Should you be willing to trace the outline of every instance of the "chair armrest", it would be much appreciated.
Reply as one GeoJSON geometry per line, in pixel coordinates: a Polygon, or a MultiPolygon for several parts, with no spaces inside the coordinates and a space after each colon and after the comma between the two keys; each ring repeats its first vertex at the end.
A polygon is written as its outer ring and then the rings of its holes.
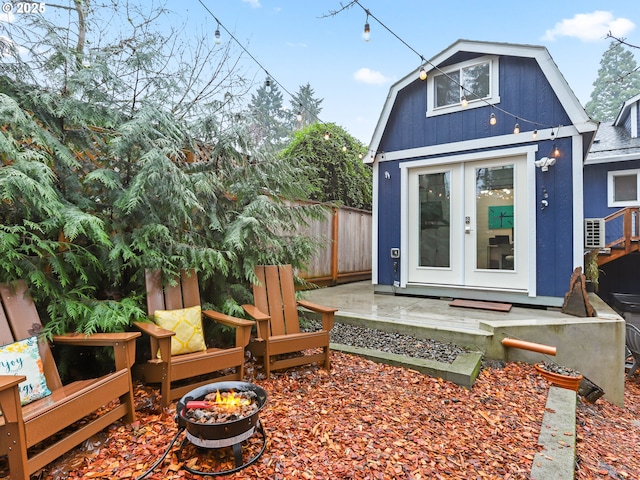
{"type": "Polygon", "coordinates": [[[87,335],[79,333],[72,333],[61,335],[54,335],[52,338],[53,342],[68,345],[91,346],[114,346],[124,342],[129,342],[134,340],[141,335],[139,332],[124,332],[122,333],[102,333],[87,335]]]}
{"type": "Polygon", "coordinates": [[[249,304],[243,304],[242,307],[248,315],[252,317],[257,323],[257,337],[264,340],[268,340],[270,333],[270,316],[264,313],[253,305],[249,304]]]}
{"type": "Polygon", "coordinates": [[[298,300],[298,305],[318,313],[335,313],[339,309],[331,307],[328,307],[310,302],[305,300],[298,300]]]}
{"type": "Polygon", "coordinates": [[[236,328],[239,327],[252,327],[256,324],[254,321],[242,319],[224,314],[213,310],[203,310],[202,313],[204,316],[210,319],[223,324],[227,326],[236,328]]]}
{"type": "Polygon", "coordinates": [[[307,301],[303,300],[299,300],[297,304],[302,307],[317,313],[320,313],[322,317],[323,330],[329,331],[333,328],[335,312],[339,310],[336,308],[323,306],[307,301]]]}
{"type": "Polygon", "coordinates": [[[124,332],[120,333],[101,333],[88,335],[77,333],[71,333],[63,335],[54,335],[52,339],[54,343],[76,346],[109,347],[113,348],[115,364],[116,369],[118,370],[131,368],[135,360],[136,339],[141,336],[141,332],[124,332]]]}
{"type": "Polygon", "coordinates": [[[236,332],[236,347],[246,347],[250,341],[251,331],[255,323],[254,321],[237,318],[212,310],[204,310],[202,312],[205,317],[224,325],[234,328],[236,332]]]}
{"type": "Polygon", "coordinates": [[[259,322],[270,320],[270,316],[264,313],[253,305],[247,304],[241,306],[250,317],[259,322]]]}
{"type": "Polygon", "coordinates": [[[16,386],[20,383],[26,380],[26,377],[21,375],[13,376],[15,375],[0,375],[0,391],[3,391],[12,387],[16,386]]]}
{"type": "Polygon", "coordinates": [[[156,339],[166,338],[175,335],[173,331],[160,327],[154,323],[150,322],[133,322],[133,325],[144,333],[156,339]]]}

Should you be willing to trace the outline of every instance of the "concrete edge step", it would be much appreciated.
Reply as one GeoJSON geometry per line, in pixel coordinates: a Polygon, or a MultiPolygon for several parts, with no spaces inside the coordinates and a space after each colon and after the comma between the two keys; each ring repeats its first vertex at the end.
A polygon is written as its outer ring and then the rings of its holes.
{"type": "Polygon", "coordinates": [[[405,367],[438,378],[450,381],[465,388],[471,388],[481,368],[482,352],[468,352],[458,355],[456,359],[450,364],[433,360],[408,357],[401,355],[370,349],[345,345],[341,344],[331,343],[330,346],[331,349],[364,357],[373,361],[386,364],[405,367]]]}
{"type": "Polygon", "coordinates": [[[574,391],[554,386],[550,386],[539,436],[538,443],[544,448],[535,455],[530,477],[531,480],[573,480],[575,476],[576,438],[576,415],[577,395],[574,391]]]}

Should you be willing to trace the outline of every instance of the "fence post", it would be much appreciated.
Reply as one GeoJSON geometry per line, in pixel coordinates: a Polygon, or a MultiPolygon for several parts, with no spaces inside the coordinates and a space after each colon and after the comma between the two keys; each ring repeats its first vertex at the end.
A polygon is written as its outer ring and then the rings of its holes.
{"type": "Polygon", "coordinates": [[[335,207],[332,207],[332,239],[331,262],[331,276],[333,285],[336,285],[338,280],[338,244],[339,236],[338,232],[339,228],[338,214],[339,210],[335,207]]]}

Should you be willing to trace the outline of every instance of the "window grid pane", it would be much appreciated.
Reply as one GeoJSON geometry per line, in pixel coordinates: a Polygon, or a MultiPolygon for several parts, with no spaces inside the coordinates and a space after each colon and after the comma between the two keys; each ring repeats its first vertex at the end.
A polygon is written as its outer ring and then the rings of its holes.
{"type": "Polygon", "coordinates": [[[624,175],[614,176],[613,180],[614,186],[614,201],[618,202],[625,201],[636,201],[638,198],[638,186],[637,175],[633,174],[634,175],[624,175]]]}

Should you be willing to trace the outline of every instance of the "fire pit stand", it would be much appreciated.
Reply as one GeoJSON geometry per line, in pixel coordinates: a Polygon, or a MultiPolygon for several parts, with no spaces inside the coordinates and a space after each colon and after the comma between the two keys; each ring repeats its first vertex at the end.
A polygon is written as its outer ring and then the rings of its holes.
{"type": "Polygon", "coordinates": [[[176,421],[179,427],[186,430],[186,437],[182,442],[177,454],[178,459],[182,461],[182,451],[190,443],[200,448],[213,449],[232,447],[234,457],[235,467],[229,470],[208,472],[194,470],[186,466],[182,467],[193,474],[214,476],[228,474],[236,472],[254,463],[262,454],[266,447],[266,435],[258,417],[260,411],[266,403],[267,393],[261,388],[251,383],[230,381],[214,383],[200,387],[191,391],[181,398],[176,407],[176,421]],[[251,393],[257,403],[257,410],[249,415],[232,421],[221,423],[197,423],[186,416],[187,402],[201,400],[207,395],[211,393],[232,391],[237,393],[246,392],[251,393]],[[260,435],[262,443],[259,452],[243,464],[242,443],[252,437],[256,432],[260,435]]]}

